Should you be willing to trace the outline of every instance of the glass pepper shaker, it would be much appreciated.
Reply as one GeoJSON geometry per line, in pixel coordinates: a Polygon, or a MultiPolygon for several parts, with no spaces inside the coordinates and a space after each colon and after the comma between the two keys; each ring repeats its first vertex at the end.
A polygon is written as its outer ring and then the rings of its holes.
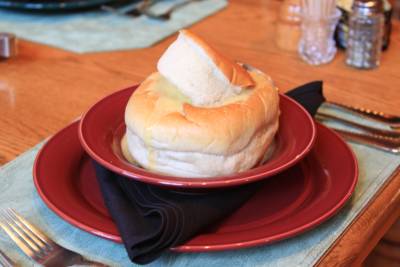
{"type": "Polygon", "coordinates": [[[383,8],[383,4],[381,0],[355,0],[352,7],[352,12],[349,21],[349,32],[347,41],[346,58],[346,63],[351,66],[364,69],[370,69],[379,66],[382,47],[382,42],[384,22],[383,8]]]}

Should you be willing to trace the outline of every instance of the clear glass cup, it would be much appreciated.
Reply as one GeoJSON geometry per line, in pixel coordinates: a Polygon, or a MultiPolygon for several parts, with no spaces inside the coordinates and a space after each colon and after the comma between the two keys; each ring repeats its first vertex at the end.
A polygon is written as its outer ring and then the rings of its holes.
{"type": "Polygon", "coordinates": [[[335,14],[329,17],[323,17],[317,18],[310,16],[302,16],[302,32],[301,37],[298,48],[299,54],[302,59],[308,63],[312,65],[318,65],[325,64],[331,61],[334,57],[337,51],[336,46],[334,39],[334,34],[335,28],[341,15],[340,11],[336,8],[335,14]]]}

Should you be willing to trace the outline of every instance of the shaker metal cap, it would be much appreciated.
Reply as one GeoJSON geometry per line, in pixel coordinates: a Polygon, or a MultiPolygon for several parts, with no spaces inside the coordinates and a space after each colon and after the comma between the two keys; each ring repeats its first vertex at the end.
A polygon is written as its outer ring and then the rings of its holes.
{"type": "Polygon", "coordinates": [[[381,0],[354,0],[352,8],[352,12],[361,15],[369,15],[383,13],[383,1],[381,0]]]}

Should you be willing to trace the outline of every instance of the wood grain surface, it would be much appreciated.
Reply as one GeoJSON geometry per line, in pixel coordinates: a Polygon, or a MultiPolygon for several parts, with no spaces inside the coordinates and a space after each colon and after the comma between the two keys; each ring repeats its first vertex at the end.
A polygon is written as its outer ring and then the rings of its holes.
{"type": "MultiPolygon", "coordinates": [[[[20,40],[18,56],[9,60],[0,60],[0,164],[4,164],[47,137],[55,133],[84,112],[99,99],[112,92],[140,82],[155,69],[158,58],[176,36],[172,36],[149,48],[101,53],[76,54],[36,43],[20,40]]],[[[235,0],[230,2],[226,9],[190,27],[196,33],[206,39],[209,43],[229,57],[252,65],[268,73],[282,92],[312,80],[324,80],[324,95],[330,100],[383,111],[389,113],[400,114],[400,21],[393,21],[393,25],[390,48],[382,55],[381,67],[373,70],[358,70],[345,65],[343,52],[339,51],[334,61],[329,64],[317,67],[311,66],[303,62],[296,53],[279,50],[275,43],[275,28],[280,1],[235,0]]],[[[389,227],[400,214],[400,175],[395,175],[391,180],[329,252],[321,260],[319,264],[325,266],[338,266],[361,263],[389,227]]]]}

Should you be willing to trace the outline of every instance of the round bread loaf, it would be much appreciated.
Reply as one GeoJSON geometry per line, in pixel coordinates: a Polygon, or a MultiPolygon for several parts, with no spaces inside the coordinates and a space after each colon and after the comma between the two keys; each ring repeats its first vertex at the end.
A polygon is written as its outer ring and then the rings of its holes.
{"type": "Polygon", "coordinates": [[[277,91],[269,77],[259,71],[253,70],[248,72],[254,82],[252,89],[243,90],[238,94],[227,98],[213,106],[197,106],[172,83],[158,72],[151,74],[137,89],[132,95],[126,107],[125,120],[127,128],[126,136],[127,146],[124,150],[129,152],[134,160],[143,167],[152,171],[182,177],[209,177],[232,174],[252,168],[260,161],[271,144],[278,129],[279,119],[279,96],[277,91]]]}

